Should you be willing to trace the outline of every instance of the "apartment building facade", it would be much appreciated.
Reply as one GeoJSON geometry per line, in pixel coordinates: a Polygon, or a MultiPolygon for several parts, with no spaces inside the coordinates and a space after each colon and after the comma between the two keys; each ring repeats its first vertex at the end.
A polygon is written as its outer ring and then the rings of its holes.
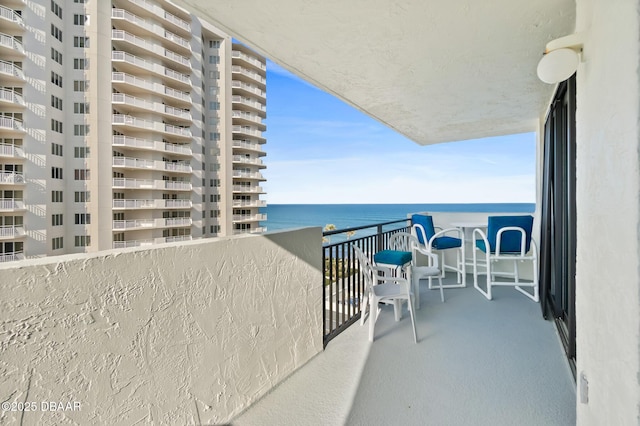
{"type": "Polygon", "coordinates": [[[264,162],[266,102],[266,59],[233,40],[218,29],[165,0],[43,0],[37,1],[5,0],[0,3],[0,261],[137,246],[265,230],[259,223],[267,218],[260,213],[264,162]]]}

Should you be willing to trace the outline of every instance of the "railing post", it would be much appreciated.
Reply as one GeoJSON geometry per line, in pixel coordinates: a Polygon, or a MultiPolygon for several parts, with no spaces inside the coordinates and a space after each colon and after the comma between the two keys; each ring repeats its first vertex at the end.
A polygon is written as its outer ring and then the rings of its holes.
{"type": "Polygon", "coordinates": [[[378,224],[380,225],[377,225],[377,247],[376,251],[382,250],[384,248],[383,245],[383,239],[382,228],[382,224],[378,224]]]}

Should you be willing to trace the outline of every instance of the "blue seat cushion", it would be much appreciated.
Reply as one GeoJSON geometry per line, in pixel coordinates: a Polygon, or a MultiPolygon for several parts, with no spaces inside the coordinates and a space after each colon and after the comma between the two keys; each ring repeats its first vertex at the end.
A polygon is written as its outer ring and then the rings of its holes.
{"type": "Polygon", "coordinates": [[[475,246],[480,250],[486,253],[486,246],[484,240],[480,239],[475,241],[475,246]]]}
{"type": "MultiPolygon", "coordinates": [[[[488,219],[487,238],[491,248],[491,252],[495,252],[497,234],[500,229],[504,227],[521,227],[525,232],[525,252],[529,251],[530,247],[533,219],[532,215],[524,215],[522,216],[490,216],[488,219]]],[[[520,253],[521,245],[521,240],[522,234],[517,231],[507,231],[502,234],[500,248],[501,253],[520,253]]],[[[476,242],[476,246],[481,249],[476,242]]]]}
{"type": "Polygon", "coordinates": [[[379,252],[374,254],[374,263],[379,264],[394,265],[401,266],[408,263],[412,261],[412,254],[411,252],[392,250],[383,250],[379,252]]]}
{"type": "MultiPolygon", "coordinates": [[[[432,216],[426,215],[415,214],[411,216],[412,225],[417,224],[421,225],[425,232],[427,240],[429,240],[434,236],[435,232],[435,228],[434,228],[432,216]]],[[[417,237],[420,243],[421,244],[426,245],[429,241],[423,241],[422,233],[418,232],[417,237]]]]}
{"type": "Polygon", "coordinates": [[[432,247],[438,250],[443,250],[453,248],[461,247],[462,243],[461,239],[456,238],[452,237],[442,236],[434,239],[432,247]]]}

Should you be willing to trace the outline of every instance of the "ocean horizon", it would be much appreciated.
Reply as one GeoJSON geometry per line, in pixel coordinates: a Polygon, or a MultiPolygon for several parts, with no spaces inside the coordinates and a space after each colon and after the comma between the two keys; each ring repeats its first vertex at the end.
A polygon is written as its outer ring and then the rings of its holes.
{"type": "Polygon", "coordinates": [[[261,222],[261,226],[266,226],[268,231],[314,226],[324,227],[328,224],[333,224],[337,229],[341,229],[389,221],[405,219],[408,214],[422,211],[445,212],[498,212],[531,213],[535,211],[535,203],[434,203],[432,204],[270,204],[260,209],[261,213],[267,213],[267,220],[261,222]]]}

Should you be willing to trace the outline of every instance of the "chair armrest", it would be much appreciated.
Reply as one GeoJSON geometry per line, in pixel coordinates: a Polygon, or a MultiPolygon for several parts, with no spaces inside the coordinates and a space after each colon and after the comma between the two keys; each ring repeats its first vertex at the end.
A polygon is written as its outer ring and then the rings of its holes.
{"type": "Polygon", "coordinates": [[[524,229],[520,227],[511,226],[509,227],[504,227],[499,229],[496,235],[496,255],[500,255],[500,248],[502,236],[503,233],[509,231],[517,231],[521,233],[521,246],[520,255],[523,256],[525,255],[526,241],[526,233],[524,229]]]}
{"type": "Polygon", "coordinates": [[[440,237],[443,236],[449,232],[457,233],[457,238],[461,240],[464,240],[463,235],[464,237],[463,230],[459,228],[445,228],[447,229],[443,229],[440,231],[435,233],[433,237],[429,240],[428,248],[430,249],[435,239],[440,237]]]}
{"type": "MultiPolygon", "coordinates": [[[[439,263],[438,256],[423,246],[415,246],[414,249],[416,253],[419,253],[429,258],[429,265],[434,267],[439,268],[439,263]]],[[[416,260],[416,256],[414,256],[414,261],[416,260]]]]}
{"type": "Polygon", "coordinates": [[[477,238],[478,237],[480,237],[484,242],[486,250],[487,248],[487,253],[490,253],[491,249],[488,240],[484,231],[480,228],[476,228],[473,230],[472,237],[472,241],[474,249],[474,254],[475,252],[475,242],[477,238]]]}

